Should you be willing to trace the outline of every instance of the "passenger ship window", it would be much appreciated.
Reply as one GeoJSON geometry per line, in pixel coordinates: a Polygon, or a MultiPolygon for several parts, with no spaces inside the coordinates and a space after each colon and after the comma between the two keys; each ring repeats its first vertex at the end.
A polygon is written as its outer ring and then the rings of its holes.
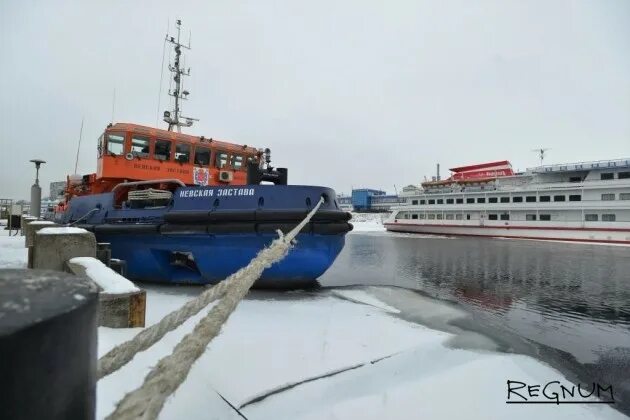
{"type": "Polygon", "coordinates": [[[596,214],[585,214],[585,221],[598,221],[598,215],[596,214]]]}
{"type": "Polygon", "coordinates": [[[606,194],[602,194],[601,196],[601,200],[604,201],[611,201],[615,200],[615,194],[613,193],[608,193],[606,194]]]}
{"type": "Polygon", "coordinates": [[[503,203],[509,203],[510,201],[510,197],[500,197],[500,202],[503,203]]]}
{"type": "Polygon", "coordinates": [[[435,204],[435,200],[434,199],[430,199],[429,201],[428,199],[428,204],[430,205],[435,204]]]}
{"type": "Polygon", "coordinates": [[[497,203],[498,201],[498,197],[489,197],[488,200],[489,203],[497,203]]]}
{"type": "Polygon", "coordinates": [[[485,198],[477,198],[477,203],[485,203],[485,198]]]}
{"type": "Polygon", "coordinates": [[[124,152],[124,135],[114,134],[107,134],[107,150],[109,154],[118,155],[122,155],[124,152]]]}
{"type": "Polygon", "coordinates": [[[242,168],[243,164],[243,157],[239,155],[233,155],[231,161],[231,165],[233,169],[237,170],[242,168]]]}
{"type": "Polygon", "coordinates": [[[457,198],[456,200],[456,204],[463,204],[463,198],[457,198]]]}
{"type": "Polygon", "coordinates": [[[474,198],[467,198],[466,201],[466,203],[471,204],[473,204],[475,202],[474,198]]]}
{"type": "Polygon", "coordinates": [[[500,220],[508,220],[510,219],[510,215],[506,213],[507,214],[501,214],[500,216],[500,220]]]}
{"type": "Polygon", "coordinates": [[[428,219],[431,220],[435,219],[435,214],[428,214],[428,219]]]}
{"type": "Polygon", "coordinates": [[[601,180],[613,180],[614,178],[614,173],[601,173],[601,180]]]}
{"type": "Polygon", "coordinates": [[[418,200],[412,200],[412,205],[418,205],[418,200]]]}
{"type": "Polygon", "coordinates": [[[446,214],[445,217],[446,220],[453,220],[454,218],[454,214],[446,214]]]}
{"type": "Polygon", "coordinates": [[[424,214],[420,214],[419,217],[421,219],[425,219],[426,217],[426,215],[424,214]]]}
{"type": "Polygon", "coordinates": [[[512,197],[512,202],[516,203],[520,203],[523,202],[523,197],[521,196],[514,196],[516,197],[512,197]]]}
{"type": "Polygon", "coordinates": [[[581,195],[577,194],[579,195],[569,195],[569,201],[581,201],[581,195]]]}
{"type": "Polygon", "coordinates": [[[602,214],[602,221],[612,222],[616,221],[616,215],[614,214],[602,214]]]}
{"type": "Polygon", "coordinates": [[[618,179],[630,179],[630,172],[619,172],[618,175],[618,179]]]}
{"type": "Polygon", "coordinates": [[[418,219],[418,214],[412,214],[412,219],[418,219]]]}
{"type": "Polygon", "coordinates": [[[547,214],[540,214],[539,217],[540,221],[550,221],[551,219],[551,215],[547,214]]]}
{"type": "Polygon", "coordinates": [[[198,165],[208,166],[210,162],[211,152],[210,148],[200,146],[196,146],[195,151],[194,163],[198,165]]]}
{"type": "Polygon", "coordinates": [[[228,154],[224,152],[217,152],[216,155],[215,164],[217,168],[221,169],[227,166],[228,160],[228,154]]]}
{"type": "Polygon", "coordinates": [[[551,197],[549,196],[540,196],[539,199],[540,202],[549,202],[551,201],[551,197]]]}
{"type": "Polygon", "coordinates": [[[526,198],[526,202],[536,202],[536,197],[534,196],[527,196],[526,198]]]}
{"type": "Polygon", "coordinates": [[[149,156],[149,146],[150,142],[149,138],[140,136],[133,135],[131,145],[131,153],[135,156],[141,157],[145,157],[145,158],[149,156]]]}
{"type": "Polygon", "coordinates": [[[446,200],[446,203],[449,204],[454,204],[454,199],[450,198],[446,200]]]}
{"type": "Polygon", "coordinates": [[[171,141],[158,139],[155,142],[155,146],[154,157],[159,160],[167,161],[170,160],[171,148],[171,141]]]}
{"type": "Polygon", "coordinates": [[[619,199],[622,200],[630,200],[630,193],[620,193],[619,195],[619,199]]]}
{"type": "Polygon", "coordinates": [[[443,204],[443,202],[444,204],[443,199],[437,199],[437,204],[443,204]]]}
{"type": "Polygon", "coordinates": [[[526,221],[536,221],[537,219],[536,214],[526,214],[526,221]]]}
{"type": "Polygon", "coordinates": [[[471,219],[471,215],[469,214],[466,215],[466,220],[470,220],[471,219]]]}
{"type": "Polygon", "coordinates": [[[420,200],[420,205],[425,205],[426,204],[426,200],[420,200]]]}
{"type": "Polygon", "coordinates": [[[190,160],[190,145],[186,144],[178,143],[177,145],[176,143],[175,154],[175,160],[182,163],[188,163],[190,160]]]}
{"type": "Polygon", "coordinates": [[[488,217],[489,220],[498,220],[498,215],[496,214],[489,214],[488,217]]]}
{"type": "Polygon", "coordinates": [[[566,196],[562,195],[555,195],[554,198],[554,202],[562,202],[566,201],[566,196]]]}
{"type": "Polygon", "coordinates": [[[443,219],[443,215],[441,214],[437,214],[436,217],[436,219],[440,220],[443,219]]]}
{"type": "Polygon", "coordinates": [[[455,215],[455,219],[458,220],[462,220],[463,218],[463,214],[459,213],[455,215]]]}
{"type": "Polygon", "coordinates": [[[582,182],[582,181],[581,177],[577,176],[573,177],[571,177],[569,178],[569,182],[582,182]]]}

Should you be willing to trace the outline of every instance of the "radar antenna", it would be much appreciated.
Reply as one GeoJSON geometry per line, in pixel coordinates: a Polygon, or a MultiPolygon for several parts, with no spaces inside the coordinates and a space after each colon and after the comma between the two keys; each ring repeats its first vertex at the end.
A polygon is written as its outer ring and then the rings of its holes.
{"type": "Polygon", "coordinates": [[[181,126],[188,127],[192,126],[193,122],[199,120],[194,118],[182,116],[180,101],[187,100],[187,96],[189,95],[189,91],[185,90],[183,86],[183,81],[182,76],[190,76],[190,68],[186,69],[180,67],[180,59],[183,48],[190,50],[190,39],[187,46],[180,42],[181,24],[181,20],[176,20],[177,30],[177,38],[172,36],[166,35],[166,41],[173,44],[175,52],[174,64],[168,66],[169,70],[173,75],[173,79],[175,82],[175,90],[168,90],[168,95],[174,98],[174,111],[164,111],[163,119],[168,125],[168,130],[172,131],[174,127],[177,127],[177,131],[181,133],[181,126]]]}
{"type": "Polygon", "coordinates": [[[532,151],[538,153],[538,156],[540,160],[540,166],[543,166],[543,160],[544,162],[545,153],[551,148],[540,148],[536,149],[532,149],[532,151]]]}

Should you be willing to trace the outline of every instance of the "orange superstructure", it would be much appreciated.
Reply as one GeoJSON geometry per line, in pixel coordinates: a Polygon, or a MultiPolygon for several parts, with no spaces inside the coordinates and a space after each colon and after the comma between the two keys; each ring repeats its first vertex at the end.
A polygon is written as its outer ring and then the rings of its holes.
{"type": "Polygon", "coordinates": [[[98,141],[97,173],[83,176],[80,183],[68,178],[68,195],[94,194],[111,191],[114,186],[122,182],[164,179],[177,179],[188,185],[244,185],[247,181],[247,161],[260,161],[262,152],[255,148],[231,143],[201,136],[196,136],[127,123],[119,123],[108,126],[98,141]]]}

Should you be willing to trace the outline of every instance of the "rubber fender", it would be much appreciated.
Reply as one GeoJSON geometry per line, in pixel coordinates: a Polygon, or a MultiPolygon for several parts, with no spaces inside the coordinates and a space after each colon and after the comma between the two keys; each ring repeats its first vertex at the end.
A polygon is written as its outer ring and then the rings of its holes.
{"type": "Polygon", "coordinates": [[[159,225],[155,224],[105,224],[101,225],[94,225],[94,233],[113,234],[134,234],[157,233],[159,225]]]}
{"type": "Polygon", "coordinates": [[[311,220],[316,221],[341,221],[346,222],[350,220],[351,214],[347,212],[336,210],[320,210],[314,214],[311,220]]]}
{"type": "Polygon", "coordinates": [[[306,217],[308,212],[305,210],[257,210],[255,213],[256,221],[262,223],[266,222],[270,222],[285,221],[285,222],[294,221],[300,222],[306,217]]]}
{"type": "Polygon", "coordinates": [[[255,223],[251,222],[252,223],[224,223],[207,225],[207,229],[206,230],[208,234],[216,235],[223,234],[235,234],[256,233],[256,227],[255,223]]]}
{"type": "Polygon", "coordinates": [[[232,211],[212,211],[208,214],[208,218],[207,220],[212,222],[215,221],[238,222],[243,221],[254,221],[256,212],[252,210],[236,210],[232,211]]]}
{"type": "Polygon", "coordinates": [[[313,227],[313,234],[330,235],[346,233],[352,230],[353,226],[347,222],[329,223],[312,223],[313,227]]]}
{"type": "Polygon", "coordinates": [[[207,224],[164,224],[159,227],[159,232],[162,234],[203,234],[207,233],[207,224]]]}
{"type": "Polygon", "coordinates": [[[205,222],[209,221],[209,211],[206,210],[202,211],[176,211],[166,212],[163,217],[166,222],[173,223],[192,223],[205,222]]]}
{"type": "MultiPolygon", "coordinates": [[[[263,233],[276,233],[277,230],[281,230],[285,234],[289,232],[299,224],[299,222],[289,223],[276,222],[274,223],[257,223],[257,232],[262,234],[263,233]]],[[[299,233],[312,233],[312,228],[311,223],[307,223],[299,233]]]]}

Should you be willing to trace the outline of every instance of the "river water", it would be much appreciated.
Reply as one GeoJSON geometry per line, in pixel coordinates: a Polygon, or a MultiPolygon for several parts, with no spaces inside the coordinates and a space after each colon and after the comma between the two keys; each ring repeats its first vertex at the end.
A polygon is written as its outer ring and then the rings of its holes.
{"type": "Polygon", "coordinates": [[[346,246],[333,266],[320,280],[322,287],[362,285],[392,286],[413,290],[418,294],[452,302],[470,314],[470,320],[457,327],[480,332],[496,341],[504,351],[528,354],[552,365],[576,382],[612,384],[621,403],[616,407],[630,415],[630,247],[484,238],[455,238],[389,233],[355,233],[347,236],[346,246]]]}

